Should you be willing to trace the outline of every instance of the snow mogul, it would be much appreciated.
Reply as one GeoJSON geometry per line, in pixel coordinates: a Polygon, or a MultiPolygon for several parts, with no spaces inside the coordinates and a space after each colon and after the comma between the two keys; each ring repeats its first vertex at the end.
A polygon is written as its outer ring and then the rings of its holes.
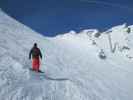
{"type": "Polygon", "coordinates": [[[31,50],[30,49],[29,58],[30,60],[32,55],[32,70],[37,72],[41,72],[39,68],[40,68],[40,57],[42,60],[42,54],[40,50],[37,45],[37,43],[34,43],[34,44],[31,50]]]}

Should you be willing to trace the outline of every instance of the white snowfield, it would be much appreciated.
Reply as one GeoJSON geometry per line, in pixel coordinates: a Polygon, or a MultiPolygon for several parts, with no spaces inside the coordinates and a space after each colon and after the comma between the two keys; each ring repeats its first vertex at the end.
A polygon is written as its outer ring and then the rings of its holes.
{"type": "Polygon", "coordinates": [[[99,34],[99,31],[95,29],[90,29],[84,30],[79,33],[72,31],[63,35],[59,35],[53,38],[44,37],[22,24],[13,19],[6,14],[0,10],[0,100],[133,100],[133,26],[126,26],[126,24],[120,25],[101,33],[99,37],[96,37],[96,34],[99,34]],[[44,74],[35,73],[29,70],[31,66],[31,60],[28,60],[29,52],[35,41],[37,42],[40,49],[41,49],[43,56],[41,63],[41,70],[45,72],[44,74]],[[103,59],[98,56],[101,49],[104,53],[107,58],[103,59]],[[130,32],[126,32],[128,28],[130,28],[130,32]],[[111,49],[110,42],[112,45],[112,52],[111,49]]]}

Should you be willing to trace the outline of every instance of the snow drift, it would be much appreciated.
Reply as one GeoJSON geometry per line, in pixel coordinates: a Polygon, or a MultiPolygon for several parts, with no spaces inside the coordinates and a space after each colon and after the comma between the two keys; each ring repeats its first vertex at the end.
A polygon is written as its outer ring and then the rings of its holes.
{"type": "Polygon", "coordinates": [[[133,96],[133,82],[132,78],[133,72],[133,52],[133,40],[132,42],[133,34],[133,26],[126,26],[126,24],[120,25],[101,33],[97,29],[92,29],[84,30],[79,33],[72,31],[63,35],[59,35],[53,38],[45,37],[41,35],[22,24],[10,17],[2,11],[0,9],[0,99],[3,100],[132,100],[133,96]],[[28,58],[28,53],[34,42],[38,43],[43,55],[43,59],[41,65],[41,69],[46,73],[42,74],[35,73],[28,70],[31,66],[31,62],[28,58]],[[99,56],[101,49],[107,58],[105,59],[100,58],[99,56]],[[126,31],[129,29],[130,27],[130,31],[126,31]]]}

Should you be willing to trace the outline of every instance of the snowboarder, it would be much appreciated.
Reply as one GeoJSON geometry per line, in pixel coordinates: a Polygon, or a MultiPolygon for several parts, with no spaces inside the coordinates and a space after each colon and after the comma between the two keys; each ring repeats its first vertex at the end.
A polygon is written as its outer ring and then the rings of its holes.
{"type": "Polygon", "coordinates": [[[32,70],[38,72],[42,72],[39,70],[40,64],[40,57],[42,60],[42,54],[40,50],[37,46],[37,43],[34,43],[34,45],[32,49],[31,49],[29,54],[29,58],[30,60],[32,55],[32,70]]]}

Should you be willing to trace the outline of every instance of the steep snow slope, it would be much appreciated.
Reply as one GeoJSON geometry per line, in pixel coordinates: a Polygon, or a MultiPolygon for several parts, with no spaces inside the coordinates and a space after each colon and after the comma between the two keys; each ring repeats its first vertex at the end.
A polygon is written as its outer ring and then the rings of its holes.
{"type": "MultiPolygon", "coordinates": [[[[100,33],[96,30],[84,30],[77,34],[73,30],[69,33],[52,38],[44,37],[40,35],[6,15],[4,12],[0,11],[0,73],[0,96],[1,100],[132,100],[133,96],[133,82],[132,78],[133,72],[132,63],[132,57],[126,56],[127,55],[132,54],[133,43],[132,38],[132,29],[129,35],[125,32],[126,26],[122,25],[113,28],[99,35],[101,36],[96,39],[95,34],[100,33]],[[34,42],[37,42],[42,51],[43,55],[43,59],[41,65],[41,69],[46,73],[41,75],[37,73],[32,72],[28,70],[32,63],[28,59],[28,54],[31,47],[34,42]],[[117,42],[118,47],[121,48],[126,45],[131,49],[128,50],[122,49],[116,49],[114,53],[111,53],[108,39],[108,35],[109,31],[111,36],[113,44],[117,42]],[[98,57],[99,51],[103,49],[108,59],[101,59],[98,57]],[[49,77],[51,78],[46,78],[45,75],[49,77]]],[[[128,26],[132,28],[133,30],[132,26],[128,26]]]]}
{"type": "MultiPolygon", "coordinates": [[[[56,59],[57,58],[53,57],[57,55],[51,54],[56,50],[55,45],[45,38],[28,28],[23,25],[12,19],[1,11],[0,12],[0,61],[0,96],[1,100],[38,100],[47,99],[51,100],[51,98],[56,99],[62,98],[65,97],[63,93],[59,93],[63,90],[66,83],[62,82],[58,84],[58,83],[46,80],[40,80],[39,76],[35,75],[36,74],[31,72],[27,69],[32,65],[28,59],[28,53],[34,42],[38,43],[41,49],[43,54],[45,53],[44,58],[43,58],[45,62],[52,61],[47,64],[47,68],[49,68],[53,67],[54,72],[60,73],[58,71],[59,67],[53,63],[55,62],[56,64],[56,59]],[[58,92],[59,88],[60,86],[60,91],[59,90],[58,92]],[[58,67],[57,69],[56,71],[56,67],[58,67]]],[[[46,63],[44,66],[45,71],[47,70],[46,67],[46,63]]],[[[42,67],[43,65],[45,63],[42,63],[42,67]]]]}

